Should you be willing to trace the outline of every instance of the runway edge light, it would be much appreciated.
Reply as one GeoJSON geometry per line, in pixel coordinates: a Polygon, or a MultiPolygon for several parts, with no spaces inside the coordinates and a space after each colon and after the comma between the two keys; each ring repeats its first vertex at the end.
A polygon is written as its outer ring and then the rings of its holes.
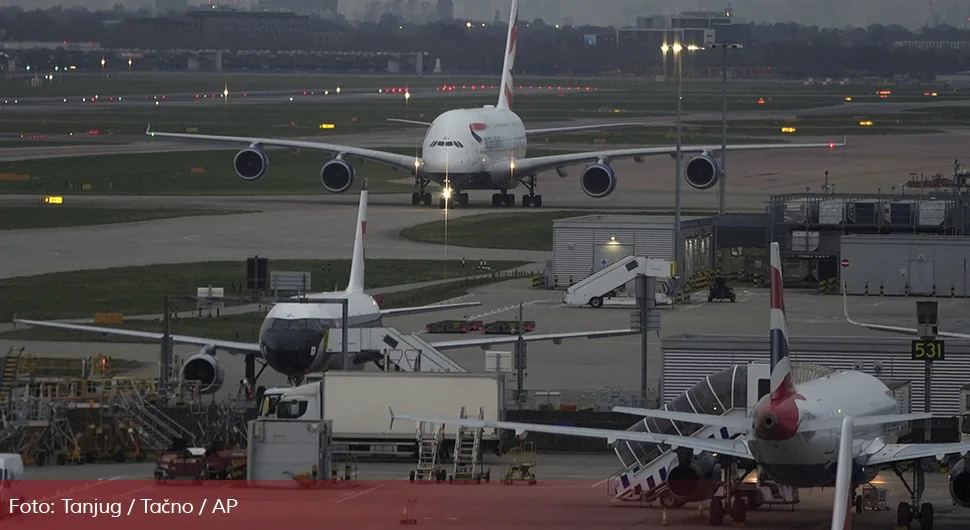
{"type": "Polygon", "coordinates": [[[62,204],[64,199],[60,196],[48,196],[44,198],[44,202],[48,204],[62,204]]]}

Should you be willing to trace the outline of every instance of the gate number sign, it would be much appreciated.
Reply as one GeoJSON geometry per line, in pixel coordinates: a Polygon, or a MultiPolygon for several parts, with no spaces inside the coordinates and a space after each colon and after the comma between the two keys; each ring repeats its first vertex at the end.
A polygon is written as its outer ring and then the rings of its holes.
{"type": "Polygon", "coordinates": [[[936,361],[945,360],[945,354],[944,341],[940,340],[912,340],[911,360],[936,361]]]}

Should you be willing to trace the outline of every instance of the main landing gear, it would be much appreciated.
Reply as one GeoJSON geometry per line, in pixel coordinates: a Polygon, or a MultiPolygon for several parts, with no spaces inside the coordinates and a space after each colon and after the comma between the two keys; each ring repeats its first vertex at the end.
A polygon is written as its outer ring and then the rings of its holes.
{"type": "Polygon", "coordinates": [[[413,192],[411,197],[412,205],[417,205],[422,204],[427,205],[431,205],[432,201],[432,195],[430,192],[426,192],[426,187],[430,182],[429,180],[417,178],[416,183],[419,188],[419,192],[413,192]]]}
{"type": "Polygon", "coordinates": [[[537,185],[537,180],[535,175],[532,175],[527,178],[522,180],[522,182],[529,190],[529,194],[522,196],[522,207],[528,207],[532,205],[538,208],[542,206],[542,196],[535,193],[537,185]]]}
{"type": "Polygon", "coordinates": [[[898,465],[891,466],[894,472],[906,488],[911,497],[911,502],[900,502],[897,509],[897,527],[910,528],[910,524],[915,521],[919,523],[921,530],[933,530],[934,514],[933,504],[926,502],[921,502],[925,486],[925,480],[924,471],[919,460],[911,463],[913,474],[912,487],[903,476],[903,472],[898,465]]]}

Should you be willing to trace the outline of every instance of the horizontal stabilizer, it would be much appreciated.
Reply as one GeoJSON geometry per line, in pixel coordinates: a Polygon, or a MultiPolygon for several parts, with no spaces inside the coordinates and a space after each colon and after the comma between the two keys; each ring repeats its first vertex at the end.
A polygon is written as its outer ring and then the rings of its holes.
{"type": "Polygon", "coordinates": [[[627,407],[613,407],[611,411],[620,413],[681,422],[695,423],[720,427],[725,427],[736,431],[745,432],[752,427],[752,419],[740,416],[725,416],[680,412],[664,410],[635,408],[627,407]]]}
{"type": "Polygon", "coordinates": [[[482,302],[458,302],[460,303],[437,304],[390,309],[385,309],[381,310],[381,316],[396,316],[421,313],[448,310],[476,306],[480,306],[482,302]]]}
{"type": "MultiPolygon", "coordinates": [[[[867,426],[923,420],[931,418],[933,413],[912,413],[910,414],[900,414],[871,416],[853,417],[853,425],[857,427],[860,426],[867,426]]],[[[829,420],[807,420],[800,423],[797,429],[801,432],[829,430],[836,430],[841,428],[842,423],[842,419],[833,419],[829,420]]]]}
{"type": "Polygon", "coordinates": [[[887,444],[879,448],[878,452],[871,454],[865,464],[869,466],[882,465],[900,462],[908,462],[925,458],[932,458],[941,459],[947,455],[956,454],[962,455],[970,451],[970,443],[928,443],[906,444],[887,444]]]}
{"type": "Polygon", "coordinates": [[[422,126],[430,127],[432,125],[430,122],[426,122],[413,120],[402,119],[392,118],[387,118],[387,121],[422,126]]]}

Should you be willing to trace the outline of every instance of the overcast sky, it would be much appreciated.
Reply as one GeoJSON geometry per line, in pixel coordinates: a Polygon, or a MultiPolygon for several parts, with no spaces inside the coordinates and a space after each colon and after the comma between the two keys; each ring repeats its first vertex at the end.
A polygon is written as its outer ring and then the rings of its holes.
{"type": "MultiPolygon", "coordinates": [[[[883,24],[898,23],[914,29],[925,25],[930,19],[929,0],[733,0],[735,16],[748,20],[776,22],[794,21],[805,24],[828,26],[883,24]]],[[[520,0],[521,19],[529,20],[541,18],[554,25],[570,15],[579,24],[612,25],[621,26],[632,25],[637,15],[670,14],[677,10],[723,10],[728,3],[720,0],[520,0]]],[[[511,0],[454,0],[456,17],[492,21],[496,9],[500,9],[501,19],[507,20],[511,0]]],[[[27,7],[48,7],[52,5],[80,5],[95,9],[108,7],[120,1],[131,7],[151,7],[154,0],[0,0],[0,5],[21,5],[27,7]]],[[[937,16],[942,21],[962,28],[970,15],[970,0],[932,0],[937,16]]],[[[370,0],[339,0],[339,10],[350,18],[363,12],[370,0]]],[[[202,0],[189,0],[191,5],[202,0]]],[[[234,0],[213,0],[230,3],[234,0]]]]}

